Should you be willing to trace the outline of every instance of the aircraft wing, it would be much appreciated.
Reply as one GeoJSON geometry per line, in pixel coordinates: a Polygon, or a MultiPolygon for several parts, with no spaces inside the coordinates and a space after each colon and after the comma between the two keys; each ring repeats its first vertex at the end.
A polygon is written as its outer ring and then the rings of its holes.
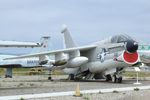
{"type": "Polygon", "coordinates": [[[138,53],[140,54],[140,58],[141,62],[149,66],[150,66],[150,50],[139,50],[138,53]]]}
{"type": "MultiPolygon", "coordinates": [[[[34,57],[40,57],[46,55],[55,55],[62,52],[63,53],[67,53],[71,52],[75,50],[79,50],[81,52],[93,49],[97,47],[97,45],[87,45],[89,46],[85,46],[70,48],[64,49],[51,51],[38,53],[33,54],[25,55],[14,57],[12,57],[4,59],[4,60],[15,59],[27,58],[34,57]]],[[[106,48],[107,49],[119,47],[121,46],[121,47],[125,45],[122,43],[112,43],[114,44],[110,44],[99,46],[101,48],[106,48]]]]}
{"type": "Polygon", "coordinates": [[[23,42],[11,41],[4,41],[0,40],[0,47],[40,47],[41,46],[40,43],[27,42],[23,42]]]}
{"type": "Polygon", "coordinates": [[[140,57],[141,62],[147,65],[148,66],[150,66],[150,59],[146,58],[143,56],[140,57]]]}

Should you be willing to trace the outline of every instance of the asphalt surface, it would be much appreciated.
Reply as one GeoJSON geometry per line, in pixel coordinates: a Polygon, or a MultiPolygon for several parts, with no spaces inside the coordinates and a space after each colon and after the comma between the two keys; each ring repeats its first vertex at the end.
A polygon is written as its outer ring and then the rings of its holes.
{"type": "MultiPolygon", "coordinates": [[[[38,75],[36,76],[15,76],[11,79],[0,78],[0,96],[18,95],[27,94],[47,93],[60,92],[69,91],[73,91],[75,90],[78,83],[80,84],[80,90],[97,89],[117,88],[124,87],[128,87],[135,86],[137,85],[132,84],[136,82],[136,79],[129,79],[127,78],[123,79],[123,83],[119,84],[120,83],[106,82],[103,80],[99,80],[81,81],[70,81],[64,80],[68,77],[63,75],[61,76],[53,76],[53,79],[55,80],[51,81],[47,80],[47,76],[44,76],[38,75]]],[[[146,86],[150,85],[150,81],[149,78],[140,78],[139,82],[143,83],[142,84],[137,86],[146,86]]]]}

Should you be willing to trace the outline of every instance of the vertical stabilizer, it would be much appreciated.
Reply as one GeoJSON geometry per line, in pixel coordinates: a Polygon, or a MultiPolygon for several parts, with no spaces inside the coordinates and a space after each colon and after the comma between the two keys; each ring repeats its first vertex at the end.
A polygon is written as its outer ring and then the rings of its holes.
{"type": "Polygon", "coordinates": [[[50,37],[49,36],[45,36],[41,38],[41,46],[42,44],[40,51],[40,52],[45,51],[49,51],[50,49],[50,43],[51,45],[50,41],[50,37]]]}
{"type": "MultiPolygon", "coordinates": [[[[51,44],[50,38],[51,39],[49,36],[43,36],[41,39],[41,47],[37,48],[35,48],[32,50],[32,54],[33,52],[36,53],[41,52],[50,51],[52,49],[51,44]]],[[[44,55],[40,55],[42,56],[39,56],[39,64],[42,65],[47,63],[49,59],[49,56],[44,55]]]]}
{"type": "Polygon", "coordinates": [[[47,51],[51,50],[51,43],[50,39],[52,39],[48,36],[44,36],[40,39],[41,41],[41,47],[35,48],[34,47],[31,53],[35,53],[47,51]]]}
{"type": "Polygon", "coordinates": [[[64,44],[65,48],[69,48],[76,47],[76,45],[73,40],[68,29],[66,25],[63,25],[63,28],[61,32],[63,35],[64,40],[64,44]]]}
{"type": "MultiPolygon", "coordinates": [[[[64,42],[64,47],[67,48],[71,48],[76,47],[76,45],[72,38],[68,29],[66,25],[63,25],[63,28],[61,32],[63,34],[64,42]]],[[[69,56],[70,58],[80,56],[80,51],[78,50],[76,50],[71,52],[70,51],[69,56]]]]}

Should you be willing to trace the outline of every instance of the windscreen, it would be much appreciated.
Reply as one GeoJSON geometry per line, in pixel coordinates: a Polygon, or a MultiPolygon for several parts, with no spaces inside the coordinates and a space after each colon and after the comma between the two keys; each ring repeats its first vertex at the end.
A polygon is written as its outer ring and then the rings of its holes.
{"type": "Polygon", "coordinates": [[[116,35],[111,38],[111,43],[119,43],[126,42],[128,40],[133,40],[131,37],[125,34],[120,34],[122,35],[116,35]]]}

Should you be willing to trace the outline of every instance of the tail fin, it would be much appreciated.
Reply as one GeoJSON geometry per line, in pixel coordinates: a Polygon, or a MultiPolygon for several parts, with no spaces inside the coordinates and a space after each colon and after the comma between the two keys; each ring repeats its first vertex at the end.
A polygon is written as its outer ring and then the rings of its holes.
{"type": "MultiPolygon", "coordinates": [[[[50,38],[49,36],[45,36],[41,38],[41,47],[38,48],[34,48],[31,53],[37,53],[51,50],[52,48],[50,38]]],[[[47,63],[48,62],[49,56],[43,55],[41,56],[39,56],[39,64],[42,65],[47,63]]]]}
{"type": "MultiPolygon", "coordinates": [[[[66,25],[63,25],[63,28],[61,32],[63,34],[64,42],[64,47],[67,48],[71,48],[76,47],[76,45],[72,38],[68,29],[66,25]]],[[[78,50],[76,50],[71,52],[70,51],[69,56],[70,58],[80,56],[80,51],[78,50]]]]}
{"type": "Polygon", "coordinates": [[[49,51],[51,48],[51,44],[50,37],[49,36],[45,36],[41,38],[41,47],[37,48],[33,48],[32,52],[30,53],[36,53],[40,52],[49,51]]]}
{"type": "Polygon", "coordinates": [[[51,50],[50,49],[51,44],[50,41],[50,37],[49,36],[45,36],[41,38],[41,46],[42,44],[40,51],[40,52],[45,51],[51,50]]]}
{"type": "Polygon", "coordinates": [[[64,44],[65,48],[69,48],[76,47],[76,45],[73,40],[68,29],[66,25],[63,25],[63,28],[61,32],[63,35],[64,40],[64,44]]]}

